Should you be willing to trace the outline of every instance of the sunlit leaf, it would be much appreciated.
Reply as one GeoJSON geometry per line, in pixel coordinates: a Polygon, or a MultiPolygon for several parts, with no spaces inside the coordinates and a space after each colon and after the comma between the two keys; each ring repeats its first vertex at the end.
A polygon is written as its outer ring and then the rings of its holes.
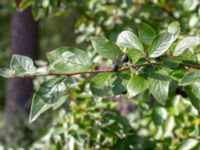
{"type": "Polygon", "coordinates": [[[14,72],[11,70],[7,68],[0,68],[0,76],[1,76],[5,78],[10,78],[14,76],[14,72]]]}
{"type": "Polygon", "coordinates": [[[11,61],[10,65],[10,69],[16,74],[25,74],[23,73],[30,74],[34,74],[36,71],[36,69],[33,63],[32,59],[26,56],[18,55],[13,55],[11,61]]]}
{"type": "Polygon", "coordinates": [[[156,37],[153,41],[148,50],[149,55],[151,58],[155,58],[160,56],[164,54],[168,49],[171,45],[172,41],[171,43],[173,37],[170,33],[166,32],[163,32],[158,35],[156,37]]]}
{"type": "Polygon", "coordinates": [[[182,142],[176,149],[177,150],[191,150],[200,143],[199,142],[197,139],[189,138],[191,139],[188,139],[182,142]]]}
{"type": "Polygon", "coordinates": [[[90,70],[92,68],[93,64],[89,57],[87,56],[85,52],[79,49],[75,48],[74,48],[62,47],[64,48],[59,48],[47,54],[47,56],[51,64],[51,68],[50,69],[55,72],[60,72],[71,73],[82,72],[90,70]]]}
{"type": "Polygon", "coordinates": [[[184,38],[180,41],[179,41],[174,51],[174,56],[178,56],[182,54],[185,50],[189,48],[194,47],[200,44],[200,37],[190,36],[191,37],[186,37],[184,38]]]}
{"type": "Polygon", "coordinates": [[[118,35],[117,40],[116,42],[119,47],[123,48],[136,49],[142,51],[143,51],[143,46],[139,39],[138,38],[133,32],[128,31],[124,31],[122,32],[118,35]]]}
{"type": "Polygon", "coordinates": [[[180,24],[176,21],[172,22],[168,27],[168,31],[171,35],[172,33],[172,41],[170,42],[174,42],[177,38],[179,34],[180,30],[180,24]]]}
{"type": "Polygon", "coordinates": [[[42,83],[35,93],[33,97],[30,114],[29,119],[29,121],[30,123],[37,119],[41,114],[53,106],[63,95],[66,89],[66,83],[67,79],[64,77],[55,77],[42,83]]]}
{"type": "Polygon", "coordinates": [[[169,87],[170,83],[170,79],[166,76],[161,74],[156,74],[158,73],[154,74],[153,74],[149,76],[148,80],[148,84],[150,92],[154,97],[157,102],[163,105],[165,104],[168,97],[169,87]]]}
{"type": "Polygon", "coordinates": [[[128,92],[130,96],[135,96],[140,93],[146,90],[148,86],[147,81],[144,77],[140,76],[133,76],[129,81],[127,87],[128,92]]]}

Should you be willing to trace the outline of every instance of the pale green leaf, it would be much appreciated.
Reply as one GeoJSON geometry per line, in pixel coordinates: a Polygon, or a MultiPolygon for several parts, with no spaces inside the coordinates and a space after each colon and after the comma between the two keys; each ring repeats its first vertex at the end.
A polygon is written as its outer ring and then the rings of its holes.
{"type": "Polygon", "coordinates": [[[153,74],[149,76],[148,80],[148,84],[150,92],[154,97],[157,102],[163,105],[165,104],[168,97],[169,87],[170,83],[170,79],[166,76],[161,74],[156,74],[158,73],[154,74],[153,74]]]}
{"type": "Polygon", "coordinates": [[[178,56],[182,54],[185,50],[189,48],[194,47],[200,44],[200,37],[194,36],[189,36],[191,37],[186,37],[184,38],[180,41],[178,43],[174,51],[174,56],[178,56]]]}
{"type": "Polygon", "coordinates": [[[155,124],[158,126],[162,124],[163,124],[164,121],[167,117],[168,113],[166,109],[166,108],[158,106],[154,108],[152,113],[153,113],[152,117],[155,124]]]}
{"type": "Polygon", "coordinates": [[[191,138],[189,139],[188,139],[182,142],[176,149],[177,150],[191,150],[196,146],[200,143],[199,142],[198,139],[195,139],[191,138]]]}
{"type": "Polygon", "coordinates": [[[150,45],[154,38],[155,38],[156,34],[155,30],[149,25],[145,23],[141,23],[139,26],[138,30],[138,34],[140,39],[144,44],[149,45],[150,45]]]}
{"type": "Polygon", "coordinates": [[[171,35],[172,33],[172,41],[170,42],[174,42],[177,38],[180,32],[180,24],[176,21],[172,22],[168,27],[168,31],[171,35]]]}
{"type": "Polygon", "coordinates": [[[62,47],[64,48],[59,48],[49,53],[48,54],[47,56],[50,62],[52,63],[51,66],[50,70],[56,72],[74,73],[78,72],[82,72],[90,70],[92,68],[93,64],[89,57],[87,56],[85,52],[79,49],[75,48],[74,48],[62,47]]]}
{"type": "Polygon", "coordinates": [[[164,54],[169,48],[170,47],[172,42],[171,42],[173,37],[170,33],[166,32],[163,32],[161,33],[155,37],[155,38],[150,46],[148,50],[149,55],[151,58],[155,58],[160,56],[164,54]]]}
{"type": "Polygon", "coordinates": [[[199,1],[197,0],[184,0],[184,3],[183,4],[185,9],[191,11],[195,9],[196,9],[197,5],[198,7],[199,1]]]}
{"type": "Polygon", "coordinates": [[[140,93],[146,90],[148,86],[147,81],[143,76],[133,76],[129,81],[127,87],[128,92],[130,96],[135,96],[140,93]]]}
{"type": "Polygon", "coordinates": [[[104,38],[98,37],[95,37],[91,38],[92,45],[97,52],[98,53],[103,57],[105,58],[112,59],[116,57],[120,54],[120,51],[117,45],[111,41],[108,40],[104,38]]]}
{"type": "Polygon", "coordinates": [[[5,78],[10,78],[14,76],[14,72],[11,70],[7,68],[0,68],[0,76],[1,76],[5,78]]]}
{"type": "Polygon", "coordinates": [[[11,61],[10,65],[10,69],[16,74],[34,74],[36,72],[36,68],[33,63],[32,59],[26,56],[18,55],[13,55],[11,61]]]}
{"type": "Polygon", "coordinates": [[[63,96],[66,89],[66,83],[67,79],[64,77],[55,77],[42,83],[35,93],[33,97],[30,114],[29,119],[29,121],[30,123],[37,119],[41,114],[50,108],[63,96]]]}
{"type": "Polygon", "coordinates": [[[138,38],[133,32],[128,31],[124,31],[122,32],[118,35],[117,40],[116,42],[119,47],[123,48],[136,49],[142,51],[144,50],[142,49],[144,49],[142,44],[138,38]]]}
{"type": "Polygon", "coordinates": [[[174,116],[170,116],[165,120],[163,128],[164,132],[164,137],[170,137],[172,134],[172,130],[174,129],[175,125],[175,120],[174,116]]]}

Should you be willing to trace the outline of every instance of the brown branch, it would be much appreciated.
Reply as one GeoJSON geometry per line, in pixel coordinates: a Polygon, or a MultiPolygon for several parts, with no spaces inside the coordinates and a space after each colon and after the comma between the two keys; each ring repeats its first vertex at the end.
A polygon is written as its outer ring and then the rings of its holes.
{"type": "Polygon", "coordinates": [[[44,73],[38,74],[40,73],[32,74],[33,75],[30,74],[18,76],[15,77],[19,78],[28,77],[34,78],[38,76],[72,76],[76,75],[91,74],[107,73],[109,72],[114,73],[115,73],[123,71],[128,70],[131,68],[129,67],[135,68],[147,66],[159,66],[163,63],[152,63],[148,64],[147,63],[143,64],[135,64],[127,66],[121,68],[116,71],[108,70],[100,70],[88,71],[82,72],[70,73],[54,72],[50,72],[44,73]]]}
{"type": "MultiPolygon", "coordinates": [[[[56,72],[39,73],[34,74],[30,75],[32,74],[28,74],[17,76],[14,77],[18,78],[22,78],[27,77],[34,78],[38,76],[72,76],[77,75],[92,74],[107,73],[109,72],[114,73],[121,72],[127,70],[129,70],[131,68],[136,68],[148,66],[162,66],[163,63],[162,62],[158,62],[156,63],[152,63],[136,64],[131,64],[127,66],[121,68],[116,71],[108,70],[97,70],[81,72],[70,73],[56,72]]],[[[200,69],[200,65],[193,65],[189,64],[181,63],[179,65],[184,67],[188,67],[194,69],[200,69]]]]}

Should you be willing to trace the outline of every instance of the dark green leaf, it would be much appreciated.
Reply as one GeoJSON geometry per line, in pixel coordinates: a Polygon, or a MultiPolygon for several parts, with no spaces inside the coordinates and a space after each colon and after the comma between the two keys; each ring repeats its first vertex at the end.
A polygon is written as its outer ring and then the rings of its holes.
{"type": "Polygon", "coordinates": [[[90,88],[93,94],[97,96],[103,96],[112,95],[112,90],[113,78],[111,76],[114,74],[112,73],[102,73],[104,74],[99,74],[94,77],[91,81],[90,84],[90,88]]]}
{"type": "Polygon", "coordinates": [[[183,76],[183,77],[179,84],[182,86],[184,86],[192,84],[198,81],[200,81],[200,71],[198,70],[193,70],[188,72],[183,76]]]}
{"type": "Polygon", "coordinates": [[[98,53],[103,57],[105,58],[112,59],[116,57],[120,54],[120,51],[118,47],[113,42],[108,40],[104,38],[98,37],[94,37],[90,39],[92,40],[91,41],[94,48],[97,52],[98,53]]]}
{"type": "Polygon", "coordinates": [[[113,81],[113,86],[112,90],[114,95],[120,94],[124,93],[127,89],[126,86],[127,88],[127,84],[130,78],[130,71],[125,71],[127,72],[122,72],[118,73],[112,77],[116,78],[114,82],[113,81]]]}
{"type": "Polygon", "coordinates": [[[139,26],[138,30],[138,34],[140,39],[144,44],[149,45],[150,45],[154,38],[155,38],[156,34],[155,30],[149,25],[144,23],[141,23],[139,26]]]}
{"type": "Polygon", "coordinates": [[[189,98],[193,106],[200,112],[200,82],[196,82],[192,84],[191,85],[186,87],[186,91],[189,98]]]}

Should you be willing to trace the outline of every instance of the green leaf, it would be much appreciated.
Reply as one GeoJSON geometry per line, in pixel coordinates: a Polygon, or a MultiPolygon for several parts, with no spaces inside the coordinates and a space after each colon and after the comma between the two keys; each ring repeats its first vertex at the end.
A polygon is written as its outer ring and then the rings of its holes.
{"type": "Polygon", "coordinates": [[[112,91],[114,95],[116,95],[124,93],[127,89],[126,87],[127,87],[128,82],[130,78],[130,73],[131,75],[130,71],[123,71],[125,72],[120,72],[116,74],[113,75],[113,79],[114,77],[115,79],[113,83],[113,86],[112,91]]]}
{"type": "Polygon", "coordinates": [[[41,114],[50,108],[53,107],[56,102],[63,96],[66,89],[66,83],[67,79],[64,77],[55,77],[42,83],[35,93],[33,97],[30,114],[29,119],[29,121],[30,123],[37,119],[41,114]]]}
{"type": "Polygon", "coordinates": [[[172,133],[173,128],[174,130],[175,124],[175,120],[174,116],[170,116],[165,120],[163,128],[164,130],[164,137],[170,137],[172,133]]]}
{"type": "Polygon", "coordinates": [[[30,57],[18,55],[13,55],[11,61],[10,67],[12,71],[16,74],[34,74],[36,71],[36,69],[33,63],[32,59],[28,58],[30,57]]]}
{"type": "Polygon", "coordinates": [[[91,41],[94,48],[97,52],[98,53],[103,57],[108,59],[112,59],[116,57],[120,54],[120,50],[119,50],[118,46],[114,45],[116,44],[104,38],[98,37],[94,37],[90,39],[92,40],[91,41]]]}
{"type": "Polygon", "coordinates": [[[195,10],[199,3],[199,1],[197,0],[184,0],[184,3],[183,4],[185,9],[190,11],[195,10]]]}
{"type": "Polygon", "coordinates": [[[127,87],[128,92],[130,96],[135,96],[140,93],[146,90],[148,86],[147,81],[143,76],[133,76],[129,81],[127,87]]]}
{"type": "Polygon", "coordinates": [[[170,81],[169,77],[168,77],[164,75],[155,73],[155,74],[150,75],[148,79],[148,84],[150,92],[154,97],[157,102],[163,105],[165,104],[168,97],[168,96],[170,81]]]}
{"type": "Polygon", "coordinates": [[[168,49],[171,45],[172,41],[171,43],[173,37],[170,33],[166,32],[163,32],[161,33],[155,37],[155,38],[150,46],[148,50],[149,55],[151,58],[155,58],[160,56],[164,54],[168,49]]]}
{"type": "Polygon", "coordinates": [[[135,34],[129,31],[124,31],[122,32],[118,35],[117,40],[116,42],[119,47],[123,48],[136,49],[142,51],[144,50],[142,49],[144,49],[142,44],[138,38],[135,34]]]}
{"type": "Polygon", "coordinates": [[[188,139],[182,142],[176,149],[177,150],[191,150],[200,143],[199,142],[197,139],[189,138],[191,139],[188,139]]]}
{"type": "Polygon", "coordinates": [[[142,52],[140,50],[132,49],[127,49],[127,53],[132,62],[132,64],[133,64],[137,63],[140,58],[142,57],[142,52]]]}
{"type": "Polygon", "coordinates": [[[0,76],[4,77],[5,78],[9,78],[13,77],[14,74],[13,71],[7,68],[0,68],[0,76]]]}
{"type": "Polygon", "coordinates": [[[139,26],[138,30],[138,34],[140,39],[144,44],[149,45],[150,45],[154,38],[155,38],[156,34],[155,30],[149,25],[144,23],[141,23],[139,26]]]}
{"type": "Polygon", "coordinates": [[[184,86],[192,84],[198,81],[200,81],[200,71],[198,70],[193,70],[188,72],[187,72],[183,77],[179,84],[179,85],[184,86]]]}
{"type": "Polygon", "coordinates": [[[87,71],[92,68],[93,64],[89,57],[87,56],[85,52],[79,49],[75,48],[74,48],[62,47],[64,48],[59,48],[47,54],[48,59],[51,64],[52,62],[50,70],[56,72],[64,72],[71,73],[82,72],[87,71]]]}
{"type": "Polygon", "coordinates": [[[112,73],[102,73],[104,74],[99,74],[94,77],[91,81],[90,84],[90,88],[93,94],[93,95],[100,96],[105,96],[114,94],[112,92],[112,88],[113,80],[111,76],[114,74],[112,73]]]}
{"type": "Polygon", "coordinates": [[[174,56],[178,56],[182,54],[185,50],[189,48],[194,47],[200,44],[200,37],[190,36],[191,37],[186,37],[184,38],[180,41],[179,41],[174,51],[174,56]]]}
{"type": "Polygon", "coordinates": [[[152,114],[152,116],[154,123],[158,126],[162,124],[163,124],[163,123],[167,117],[168,114],[166,108],[158,106],[156,107],[154,107],[152,114]]]}
{"type": "Polygon", "coordinates": [[[175,21],[171,23],[168,28],[168,31],[171,35],[172,33],[172,41],[170,42],[174,42],[177,38],[180,32],[180,24],[176,21],[175,21]]]}
{"type": "Polygon", "coordinates": [[[200,112],[200,82],[196,82],[192,84],[191,85],[186,87],[186,91],[189,98],[193,106],[200,112]]]}

